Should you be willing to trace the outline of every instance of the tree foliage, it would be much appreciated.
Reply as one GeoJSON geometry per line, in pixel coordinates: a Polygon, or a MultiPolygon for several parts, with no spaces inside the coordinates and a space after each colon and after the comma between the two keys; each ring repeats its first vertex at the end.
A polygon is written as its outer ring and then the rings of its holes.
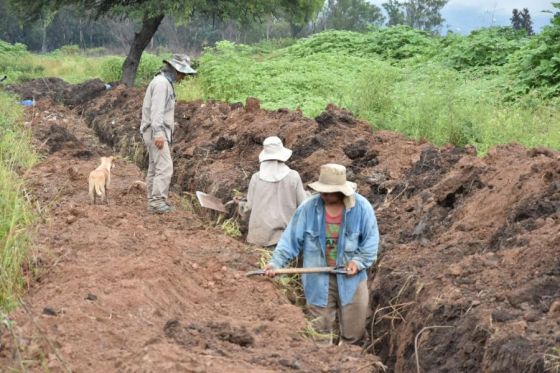
{"type": "Polygon", "coordinates": [[[512,26],[514,30],[520,30],[523,28],[521,16],[519,10],[516,8],[515,7],[512,11],[512,17],[510,18],[512,26]]]}
{"type": "MultiPolygon", "coordinates": [[[[242,2],[231,0],[190,0],[186,1],[166,0],[98,0],[93,3],[88,0],[57,0],[50,2],[42,0],[9,0],[14,9],[28,20],[35,20],[40,19],[46,14],[57,11],[68,5],[82,10],[90,18],[97,18],[103,16],[122,18],[127,17],[141,21],[140,31],[135,32],[128,55],[123,64],[123,82],[132,86],[139,64],[142,53],[154,35],[161,23],[165,14],[171,14],[178,20],[188,21],[197,13],[213,21],[234,20],[244,24],[256,21],[262,21],[263,16],[273,14],[281,9],[285,10],[285,14],[292,15],[295,24],[318,10],[318,0],[299,0],[295,1],[281,0],[247,0],[242,2]]],[[[46,25],[43,29],[46,35],[46,25]]]]}
{"type": "Polygon", "coordinates": [[[366,30],[371,26],[381,26],[385,20],[379,7],[364,0],[328,0],[327,3],[324,16],[327,29],[337,30],[362,31],[366,30]]]}
{"type": "Polygon", "coordinates": [[[413,28],[431,32],[437,31],[445,21],[441,14],[442,8],[447,4],[449,0],[408,0],[402,1],[394,0],[390,0],[382,5],[388,13],[389,19],[387,23],[388,26],[403,24],[407,25],[413,28]]]}
{"type": "Polygon", "coordinates": [[[530,14],[528,8],[524,8],[520,13],[521,23],[522,27],[527,33],[527,35],[533,35],[534,33],[532,25],[533,25],[530,14]]]}

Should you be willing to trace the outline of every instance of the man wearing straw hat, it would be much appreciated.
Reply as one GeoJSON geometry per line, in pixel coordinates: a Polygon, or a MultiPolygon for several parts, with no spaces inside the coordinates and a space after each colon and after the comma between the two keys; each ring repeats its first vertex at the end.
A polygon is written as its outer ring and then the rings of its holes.
{"type": "Polygon", "coordinates": [[[281,139],[276,136],[265,138],[263,145],[263,149],[259,155],[260,167],[258,172],[252,175],[249,185],[246,202],[240,202],[239,211],[245,219],[249,214],[249,221],[247,241],[258,246],[269,247],[276,244],[298,206],[305,200],[306,194],[299,173],[289,168],[285,163],[292,156],[292,151],[284,147],[281,139]]]}
{"type": "Polygon", "coordinates": [[[146,91],[143,103],[140,131],[149,156],[149,164],[146,178],[148,201],[148,211],[161,214],[169,212],[173,209],[167,201],[170,183],[173,172],[173,166],[170,149],[175,123],[174,119],[175,99],[174,83],[180,82],[187,75],[197,73],[190,66],[188,56],[175,54],[172,59],[164,60],[165,65],[159,74],[152,79],[146,91]]]}
{"type": "Polygon", "coordinates": [[[314,339],[322,345],[332,343],[334,336],[339,333],[333,329],[338,318],[340,343],[358,343],[364,335],[368,306],[367,269],[376,261],[379,241],[378,227],[374,211],[368,200],[356,192],[356,184],[346,180],[346,170],[344,166],[336,164],[321,165],[319,180],[308,186],[319,193],[305,201],[297,210],[277,245],[270,262],[265,268],[265,273],[270,276],[274,276],[274,270],[283,267],[287,262],[303,253],[303,267],[345,266],[346,274],[334,274],[320,273],[303,275],[303,286],[309,313],[312,317],[313,326],[318,333],[314,339]]]}

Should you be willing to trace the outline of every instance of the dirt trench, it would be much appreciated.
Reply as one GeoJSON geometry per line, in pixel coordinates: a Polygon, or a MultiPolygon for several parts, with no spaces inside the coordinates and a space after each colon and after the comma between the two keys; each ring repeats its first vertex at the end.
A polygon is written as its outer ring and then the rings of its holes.
{"type": "Polygon", "coordinates": [[[364,354],[358,346],[318,348],[304,335],[307,323],[301,309],[291,304],[279,288],[267,279],[246,279],[243,272],[256,268],[260,253],[225,234],[184,207],[176,194],[172,198],[177,210],[172,215],[160,216],[147,214],[141,169],[125,159],[117,160],[113,170],[108,205],[90,206],[87,194],[87,175],[99,163],[99,156],[113,153],[112,149],[102,144],[76,112],[45,99],[27,113],[26,125],[33,130],[35,145],[46,157],[27,174],[28,185],[38,204],[52,211],[39,222],[33,238],[37,275],[30,284],[29,292],[22,300],[22,306],[10,314],[12,323],[0,326],[0,370],[100,372],[152,371],[219,372],[317,371],[338,372],[358,368],[375,370],[379,360],[372,355],[364,354]]]}
{"type": "MultiPolygon", "coordinates": [[[[330,105],[315,121],[290,110],[262,111],[257,101],[252,100],[245,105],[216,102],[178,103],[176,114],[178,125],[174,138],[173,154],[176,171],[173,182],[175,196],[200,190],[216,194],[225,201],[238,191],[246,190],[249,176],[258,168],[257,157],[263,138],[278,134],[294,152],[290,165],[299,171],[305,184],[317,178],[320,164],[333,161],[347,166],[349,179],[358,182],[359,191],[374,204],[383,241],[377,266],[370,271],[372,317],[368,326],[369,338],[362,350],[378,355],[390,371],[409,372],[419,368],[427,372],[543,372],[551,367],[551,358],[560,344],[560,162],[559,153],[546,149],[527,149],[514,144],[493,148],[485,158],[476,157],[474,148],[435,147],[429,144],[411,141],[391,132],[375,131],[348,112],[330,105]]],[[[123,218],[130,230],[117,228],[135,239],[115,233],[127,249],[142,252],[134,256],[145,267],[146,252],[157,250],[158,256],[149,256],[156,267],[114,278],[118,248],[108,257],[104,251],[95,254],[99,267],[109,263],[110,270],[95,274],[95,281],[120,290],[119,302],[127,302],[122,285],[130,282],[135,295],[140,286],[145,293],[132,299],[133,307],[156,309],[165,316],[147,316],[149,333],[139,333],[136,343],[145,342],[144,352],[126,342],[126,358],[109,360],[118,368],[144,366],[139,361],[150,361],[153,367],[164,367],[156,352],[196,348],[195,361],[201,351],[209,351],[194,336],[203,335],[221,346],[245,344],[220,360],[243,370],[254,369],[328,371],[342,366],[374,370],[373,359],[364,364],[358,350],[348,350],[358,360],[340,360],[347,350],[331,349],[324,359],[320,349],[306,355],[309,341],[296,339],[271,346],[281,356],[276,359],[260,352],[262,343],[287,323],[294,334],[306,325],[300,309],[294,307],[268,282],[232,278],[236,288],[248,290],[242,299],[227,298],[229,283],[218,292],[227,299],[221,308],[212,308],[208,298],[222,283],[190,269],[191,259],[200,255],[197,244],[210,254],[203,259],[220,262],[207,268],[233,267],[237,274],[257,263],[257,255],[216,228],[199,229],[195,224],[208,225],[190,212],[181,210],[175,216],[161,220],[143,213],[142,192],[130,187],[140,175],[140,170],[125,162],[133,177],[122,177],[114,199],[120,215],[113,216],[110,208],[87,208],[88,218],[75,219],[91,225],[86,229],[97,235],[95,226],[105,226],[112,233],[123,218]],[[281,306],[291,312],[284,318],[270,320],[276,331],[260,340],[254,324],[261,312],[253,309],[254,296],[258,296],[267,313],[281,306]],[[174,296],[164,295],[151,281],[170,283],[176,278],[197,282],[195,273],[201,276],[198,302],[188,299],[192,292],[169,285],[174,296]],[[155,244],[155,238],[164,235],[167,245],[155,244]],[[190,314],[200,308],[203,322],[190,314]],[[152,337],[157,339],[156,348],[145,341],[152,337]],[[145,282],[157,301],[146,295],[145,282]],[[268,356],[260,366],[253,360],[268,356]]],[[[79,188],[100,152],[121,153],[142,168],[146,159],[138,131],[143,90],[118,87],[72,111],[56,106],[74,118],[83,117],[90,130],[80,120],[68,127],[68,137],[41,121],[39,137],[51,132],[66,141],[67,147],[63,151],[42,140],[54,157],[64,153],[73,162],[84,162],[83,169],[66,172],[77,177],[75,190],[70,188],[67,209],[54,208],[61,216],[59,232],[69,232],[64,244],[47,244],[51,251],[58,245],[74,252],[81,245],[70,232],[76,225],[69,206],[82,205],[87,197],[79,188]],[[76,145],[72,135],[82,142],[99,139],[109,147],[76,145]]],[[[52,299],[41,281],[32,287],[29,297],[31,306],[39,299],[52,299]]],[[[63,248],[52,256],[65,258],[55,268],[69,272],[63,248]]],[[[169,363],[185,368],[191,364],[170,353],[169,363]]],[[[111,322],[116,330],[136,330],[120,320],[111,322]]],[[[20,309],[15,318],[32,330],[20,309]]],[[[64,276],[49,275],[56,289],[64,276]]],[[[60,333],[53,335],[61,342],[68,337],[60,333]]],[[[77,337],[90,343],[92,338],[87,334],[77,337]]],[[[206,262],[201,259],[195,261],[198,270],[206,262]]],[[[126,313],[131,307],[121,305],[120,311],[126,313]]],[[[53,109],[48,104],[42,112],[53,109]]]]}

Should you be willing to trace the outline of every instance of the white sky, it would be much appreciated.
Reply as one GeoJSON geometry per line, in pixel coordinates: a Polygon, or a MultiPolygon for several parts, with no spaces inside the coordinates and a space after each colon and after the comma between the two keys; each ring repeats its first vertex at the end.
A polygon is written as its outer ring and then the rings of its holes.
{"type": "Polygon", "coordinates": [[[448,10],[452,8],[471,8],[483,11],[492,11],[495,9],[496,12],[504,13],[511,15],[512,9],[517,8],[517,9],[528,8],[531,14],[537,15],[541,10],[552,10],[553,8],[550,0],[450,0],[444,9],[448,10]]]}
{"type": "MultiPolygon", "coordinates": [[[[513,8],[519,9],[528,8],[532,18],[535,31],[539,31],[544,26],[550,23],[551,14],[541,12],[544,10],[554,10],[551,4],[554,0],[450,0],[442,10],[442,14],[451,30],[466,34],[474,29],[496,25],[510,25],[510,19],[513,8]]],[[[380,6],[387,0],[368,0],[372,3],[380,6]]]]}

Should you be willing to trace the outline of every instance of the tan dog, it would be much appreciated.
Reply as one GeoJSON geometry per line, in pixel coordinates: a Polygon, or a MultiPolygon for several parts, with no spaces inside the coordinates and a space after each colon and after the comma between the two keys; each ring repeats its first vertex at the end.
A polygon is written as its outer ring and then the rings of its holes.
{"type": "Polygon", "coordinates": [[[89,195],[92,203],[96,204],[97,197],[100,197],[102,202],[103,200],[108,203],[107,189],[110,184],[110,176],[111,170],[114,166],[112,162],[113,162],[113,157],[112,156],[108,157],[101,157],[101,165],[91,172],[89,176],[89,195]]]}

